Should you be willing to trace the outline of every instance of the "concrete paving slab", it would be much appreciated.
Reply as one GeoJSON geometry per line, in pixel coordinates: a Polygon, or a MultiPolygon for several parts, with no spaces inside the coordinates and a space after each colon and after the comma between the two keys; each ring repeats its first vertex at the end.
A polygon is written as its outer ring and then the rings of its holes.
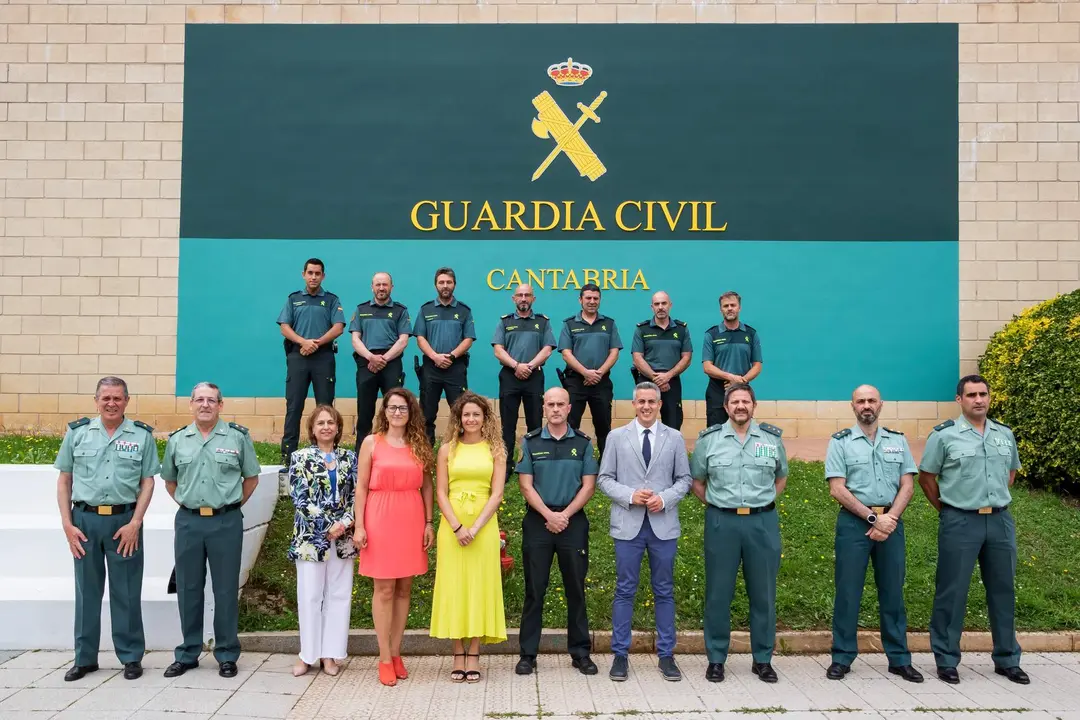
{"type": "Polygon", "coordinates": [[[71,664],[74,655],[68,651],[31,651],[22,653],[0,664],[0,669],[18,669],[43,668],[54,669],[71,664]]]}
{"type": "Polygon", "coordinates": [[[15,657],[22,653],[22,651],[6,650],[0,650],[0,665],[15,657]]]}
{"type": "Polygon", "coordinates": [[[90,691],[88,689],[28,688],[20,691],[0,702],[0,711],[49,711],[58,712],[69,707],[90,691]]]}

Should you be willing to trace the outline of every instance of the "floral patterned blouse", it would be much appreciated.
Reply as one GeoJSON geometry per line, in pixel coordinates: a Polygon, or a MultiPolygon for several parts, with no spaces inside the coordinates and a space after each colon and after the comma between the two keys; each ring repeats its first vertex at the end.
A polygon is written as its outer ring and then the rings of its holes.
{"type": "Polygon", "coordinates": [[[289,471],[290,495],[295,508],[293,537],[288,552],[288,559],[323,562],[331,543],[326,534],[336,521],[346,526],[346,533],[335,542],[338,557],[344,559],[355,557],[357,552],[352,540],[352,532],[356,477],[356,456],[353,450],[336,448],[336,483],[332,485],[329,472],[322,452],[315,445],[292,452],[289,471]]]}

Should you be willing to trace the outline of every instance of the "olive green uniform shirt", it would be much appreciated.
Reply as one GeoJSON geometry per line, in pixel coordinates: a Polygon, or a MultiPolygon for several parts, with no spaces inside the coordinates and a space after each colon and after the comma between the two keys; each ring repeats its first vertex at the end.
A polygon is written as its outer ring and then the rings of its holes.
{"type": "Polygon", "coordinates": [[[719,508],[762,507],[774,501],[776,497],[775,481],[788,475],[788,463],[785,448],[781,440],[782,431],[775,426],[751,422],[744,440],[740,440],[729,421],[706,429],[699,435],[690,463],[691,474],[695,479],[704,480],[706,485],[706,502],[719,508]]]}
{"type": "Polygon", "coordinates": [[[928,438],[919,470],[937,475],[941,503],[964,510],[977,510],[983,507],[1004,507],[1012,501],[1009,486],[1010,472],[1021,468],[1014,436],[1010,428],[987,418],[982,435],[961,415],[956,421],[950,420],[935,427],[928,438]]]}
{"type": "Polygon", "coordinates": [[[856,425],[834,434],[829,442],[825,464],[825,478],[844,478],[846,487],[853,496],[866,506],[882,506],[891,504],[899,491],[900,479],[904,474],[915,474],[917,468],[905,437],[902,433],[880,426],[873,441],[865,435],[860,426],[856,425]]]}
{"type": "Polygon", "coordinates": [[[175,498],[180,505],[194,509],[204,507],[219,508],[242,501],[242,479],[259,475],[261,468],[251,439],[246,428],[220,420],[205,440],[195,423],[172,433],[168,439],[160,474],[165,481],[177,483],[175,498]]]}
{"type": "Polygon", "coordinates": [[[99,416],[91,420],[84,418],[69,425],[69,430],[64,437],[54,465],[57,470],[73,474],[72,501],[95,505],[124,505],[136,502],[142,478],[154,477],[160,468],[156,447],[151,427],[125,418],[110,438],[99,416]]]}

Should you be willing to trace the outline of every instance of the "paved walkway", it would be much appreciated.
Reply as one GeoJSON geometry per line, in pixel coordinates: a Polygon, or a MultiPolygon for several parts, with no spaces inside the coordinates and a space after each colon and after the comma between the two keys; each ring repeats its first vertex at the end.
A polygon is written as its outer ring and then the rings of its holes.
{"type": "Polygon", "coordinates": [[[314,672],[299,679],[290,675],[293,656],[247,653],[240,658],[238,678],[220,679],[213,660],[175,680],[164,679],[161,671],[171,660],[171,653],[150,653],[145,660],[146,674],[138,681],[124,681],[115,660],[76,684],[62,681],[71,653],[42,651],[23,653],[0,653],[0,720],[247,720],[272,719],[319,720],[386,719],[479,720],[495,718],[686,720],[1003,720],[1080,720],[1080,653],[1025,654],[1023,665],[1032,677],[1032,685],[1019,687],[994,674],[987,655],[971,655],[961,667],[961,685],[949,686],[928,675],[934,668],[930,655],[916,655],[915,663],[928,677],[925,683],[914,686],[886,673],[884,655],[865,655],[843,683],[824,679],[827,656],[778,657],[774,664],[781,678],[777,685],[766,685],[749,673],[749,655],[732,655],[725,683],[713,684],[704,681],[705,657],[696,654],[677,657],[685,675],[681,683],[666,683],[656,671],[655,657],[632,655],[630,681],[614,684],[605,677],[612,657],[595,655],[602,674],[589,678],[576,673],[564,656],[540,656],[538,674],[521,678],[513,674],[514,656],[483,657],[484,680],[476,685],[452,684],[446,677],[452,664],[447,657],[406,658],[412,676],[393,689],[380,686],[376,676],[375,657],[354,657],[337,678],[314,672]]]}

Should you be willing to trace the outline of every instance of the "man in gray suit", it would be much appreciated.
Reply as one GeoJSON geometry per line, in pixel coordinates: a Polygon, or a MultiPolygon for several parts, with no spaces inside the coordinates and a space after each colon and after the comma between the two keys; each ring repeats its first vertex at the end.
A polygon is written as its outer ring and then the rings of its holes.
{"type": "Polygon", "coordinates": [[[608,438],[597,481],[599,489],[611,499],[610,534],[614,538],[616,562],[616,585],[613,605],[611,650],[615,656],[609,675],[614,682],[628,679],[628,654],[631,638],[631,621],[643,554],[648,550],[651,580],[655,604],[656,641],[660,673],[669,681],[681,681],[681,673],[673,657],[675,642],[675,609],[673,593],[673,574],[677,543],[681,531],[677,505],[690,489],[692,481],[685,442],[681,433],[659,422],[660,390],[653,382],[642,382],[636,386],[633,395],[636,418],[629,424],[612,431],[608,438]]]}

